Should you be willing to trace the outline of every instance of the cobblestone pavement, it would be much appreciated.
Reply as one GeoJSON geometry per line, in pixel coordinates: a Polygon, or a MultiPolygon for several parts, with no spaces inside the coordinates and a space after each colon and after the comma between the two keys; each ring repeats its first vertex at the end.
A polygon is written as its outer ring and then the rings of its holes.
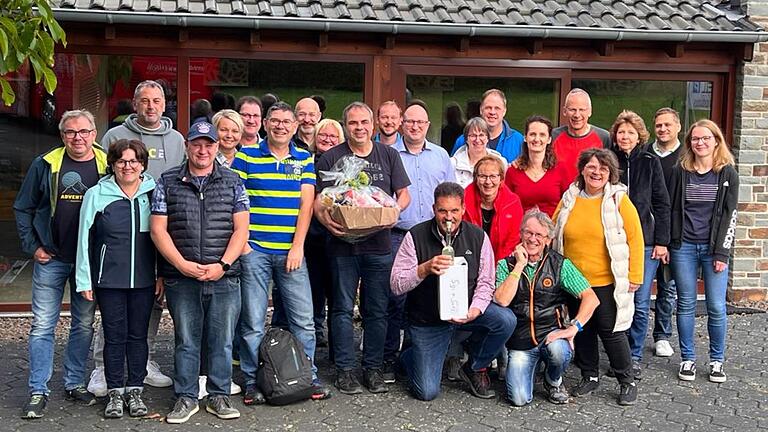
{"type": "MultiPolygon", "coordinates": [[[[104,401],[90,407],[78,406],[64,400],[61,379],[61,357],[65,332],[63,325],[59,325],[51,398],[44,418],[32,421],[19,419],[20,409],[27,396],[27,366],[26,335],[29,319],[0,319],[0,431],[161,431],[251,430],[256,431],[397,431],[402,430],[425,431],[583,431],[768,431],[768,314],[763,314],[729,316],[727,382],[723,384],[709,383],[706,378],[705,318],[697,318],[697,342],[699,376],[695,382],[682,382],[676,378],[679,356],[656,358],[648,351],[643,362],[643,378],[639,385],[639,399],[636,406],[624,408],[615,403],[618,386],[615,381],[604,377],[598,390],[590,396],[575,400],[567,406],[555,406],[543,400],[541,385],[537,383],[535,401],[525,408],[513,408],[501,397],[491,401],[477,399],[468,394],[462,384],[444,382],[442,395],[433,402],[419,402],[410,397],[401,384],[392,385],[388,394],[347,396],[337,393],[327,401],[309,401],[284,407],[244,407],[238,395],[233,398],[242,415],[239,420],[222,421],[201,410],[185,425],[168,425],[157,419],[136,419],[106,420],[102,418],[104,401]]],[[[165,415],[172,406],[172,389],[147,388],[144,399],[152,412],[165,415]]],[[[156,358],[166,372],[172,371],[172,333],[166,317],[156,358]]],[[[330,383],[332,378],[326,352],[321,350],[319,357],[320,376],[330,383]]],[[[577,374],[572,367],[566,379],[567,386],[575,385],[577,374]]],[[[503,395],[503,382],[495,382],[497,394],[503,395]]]]}

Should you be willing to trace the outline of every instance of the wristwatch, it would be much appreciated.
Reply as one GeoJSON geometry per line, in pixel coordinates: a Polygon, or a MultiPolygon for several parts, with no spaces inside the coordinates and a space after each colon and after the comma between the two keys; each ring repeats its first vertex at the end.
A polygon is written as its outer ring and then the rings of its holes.
{"type": "Polygon", "coordinates": [[[231,264],[229,264],[220,259],[218,262],[222,267],[223,271],[227,271],[231,268],[231,264]]]}
{"type": "Polygon", "coordinates": [[[576,327],[579,333],[583,331],[583,325],[576,319],[572,319],[570,322],[570,324],[576,327]]]}

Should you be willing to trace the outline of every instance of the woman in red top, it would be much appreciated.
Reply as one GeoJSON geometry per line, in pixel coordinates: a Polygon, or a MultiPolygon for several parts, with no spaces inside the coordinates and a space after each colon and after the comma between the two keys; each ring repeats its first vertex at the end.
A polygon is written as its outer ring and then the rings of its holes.
{"type": "Polygon", "coordinates": [[[509,256],[519,241],[519,231],[523,213],[519,197],[504,184],[504,165],[502,160],[495,156],[489,155],[480,159],[474,166],[473,181],[465,190],[465,201],[466,209],[463,219],[482,228],[489,236],[496,260],[509,256]]]}
{"type": "Polygon", "coordinates": [[[568,189],[570,182],[567,178],[567,174],[561,164],[557,164],[556,157],[551,142],[552,122],[545,117],[536,115],[530,117],[526,120],[524,133],[525,139],[521,155],[510,166],[506,174],[505,182],[508,188],[519,196],[524,212],[536,206],[551,217],[564,192],[568,189]]]}

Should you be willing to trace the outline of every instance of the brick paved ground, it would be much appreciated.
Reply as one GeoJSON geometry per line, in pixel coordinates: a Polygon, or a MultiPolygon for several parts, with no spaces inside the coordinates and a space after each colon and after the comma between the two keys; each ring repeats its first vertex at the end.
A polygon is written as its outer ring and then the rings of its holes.
{"type": "MultiPolygon", "coordinates": [[[[579,431],[740,431],[768,431],[768,314],[729,316],[728,360],[726,367],[728,382],[720,385],[711,383],[701,374],[695,382],[684,383],[676,379],[678,356],[666,359],[646,355],[638,405],[626,408],[616,405],[615,398],[618,388],[614,380],[604,378],[599,390],[591,396],[576,400],[568,406],[554,406],[543,400],[541,386],[537,384],[535,402],[528,407],[514,408],[500,397],[490,401],[479,400],[468,394],[460,384],[445,383],[443,394],[435,401],[427,403],[413,400],[399,383],[392,386],[389,393],[382,395],[363,394],[355,397],[337,394],[330,400],[315,402],[310,401],[286,407],[243,407],[238,396],[233,399],[243,415],[238,421],[220,421],[202,410],[185,425],[175,426],[148,419],[106,420],[102,418],[103,402],[91,407],[79,407],[63,400],[61,377],[61,356],[64,332],[60,325],[51,398],[45,418],[33,421],[19,419],[20,408],[27,397],[27,366],[26,333],[29,323],[27,319],[0,319],[0,431],[68,431],[72,432],[133,430],[140,431],[199,431],[222,430],[295,431],[367,430],[378,431],[466,431],[521,430],[541,432],[566,430],[579,431]]],[[[172,405],[172,390],[147,388],[145,400],[150,410],[165,415],[172,405]]],[[[164,325],[157,359],[165,371],[172,370],[171,346],[172,339],[169,327],[164,325]]],[[[704,319],[697,318],[697,348],[699,353],[706,353],[703,336],[706,332],[704,319]]],[[[321,377],[331,380],[325,351],[320,353],[321,377]]],[[[706,355],[700,355],[698,366],[700,373],[706,370],[706,355]]],[[[572,368],[565,382],[570,386],[576,382],[576,376],[572,368]]],[[[496,391],[502,395],[504,385],[498,381],[496,391]]]]}

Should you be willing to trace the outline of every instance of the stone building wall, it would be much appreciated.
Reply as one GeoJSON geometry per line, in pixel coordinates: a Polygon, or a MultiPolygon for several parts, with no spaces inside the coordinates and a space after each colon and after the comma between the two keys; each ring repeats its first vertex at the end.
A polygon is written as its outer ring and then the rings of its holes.
{"type": "MultiPolygon", "coordinates": [[[[738,169],[740,176],[739,205],[739,223],[736,234],[736,244],[732,266],[732,286],[727,296],[733,301],[762,300],[768,299],[768,189],[768,104],[768,43],[759,43],[754,46],[753,61],[742,64],[736,85],[737,91],[735,113],[733,150],[738,162],[738,169]]],[[[752,21],[768,29],[768,1],[743,0],[740,5],[752,21]]]]}

